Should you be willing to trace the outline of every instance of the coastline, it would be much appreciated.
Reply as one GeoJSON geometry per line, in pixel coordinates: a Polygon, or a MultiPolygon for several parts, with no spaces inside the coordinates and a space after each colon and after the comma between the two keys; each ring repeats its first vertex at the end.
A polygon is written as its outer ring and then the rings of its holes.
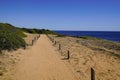
{"type": "Polygon", "coordinates": [[[87,36],[99,38],[106,40],[117,42],[120,42],[120,38],[118,36],[120,35],[120,31],[72,31],[60,30],[56,31],[58,30],[55,31],[55,32],[62,35],[71,36],[76,37],[87,36]]]}

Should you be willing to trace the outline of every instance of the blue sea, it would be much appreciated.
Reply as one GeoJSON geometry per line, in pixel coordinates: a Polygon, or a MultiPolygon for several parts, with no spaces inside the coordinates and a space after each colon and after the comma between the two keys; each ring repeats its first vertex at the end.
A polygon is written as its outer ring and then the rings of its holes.
{"type": "Polygon", "coordinates": [[[90,36],[103,39],[117,42],[120,42],[120,31],[54,31],[60,34],[62,34],[70,36],[90,36]]]}

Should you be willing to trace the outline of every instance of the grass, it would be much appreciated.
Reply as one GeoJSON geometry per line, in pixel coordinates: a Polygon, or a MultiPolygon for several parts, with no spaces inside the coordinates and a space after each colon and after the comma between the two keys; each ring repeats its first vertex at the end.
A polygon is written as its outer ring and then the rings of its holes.
{"type": "Polygon", "coordinates": [[[88,36],[81,36],[77,38],[79,38],[89,40],[102,40],[102,39],[94,37],[88,36]]]}

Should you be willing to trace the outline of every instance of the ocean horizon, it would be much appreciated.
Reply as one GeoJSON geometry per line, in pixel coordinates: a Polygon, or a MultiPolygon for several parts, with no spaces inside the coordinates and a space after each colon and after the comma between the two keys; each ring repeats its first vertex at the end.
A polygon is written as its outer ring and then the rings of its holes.
{"type": "Polygon", "coordinates": [[[82,36],[89,36],[99,38],[106,40],[108,40],[116,42],[120,42],[120,31],[80,31],[68,30],[70,31],[66,30],[54,30],[56,33],[65,35],[70,36],[77,36],[75,37],[82,36]]]}

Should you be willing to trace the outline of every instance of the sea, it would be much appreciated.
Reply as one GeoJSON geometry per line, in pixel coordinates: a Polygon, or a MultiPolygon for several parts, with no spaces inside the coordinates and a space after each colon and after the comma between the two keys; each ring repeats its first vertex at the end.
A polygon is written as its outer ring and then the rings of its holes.
{"type": "Polygon", "coordinates": [[[54,32],[56,32],[56,33],[65,35],[70,36],[77,36],[75,37],[82,36],[89,36],[103,39],[117,42],[120,42],[120,31],[64,31],[60,30],[62,31],[58,30],[54,32]]]}

